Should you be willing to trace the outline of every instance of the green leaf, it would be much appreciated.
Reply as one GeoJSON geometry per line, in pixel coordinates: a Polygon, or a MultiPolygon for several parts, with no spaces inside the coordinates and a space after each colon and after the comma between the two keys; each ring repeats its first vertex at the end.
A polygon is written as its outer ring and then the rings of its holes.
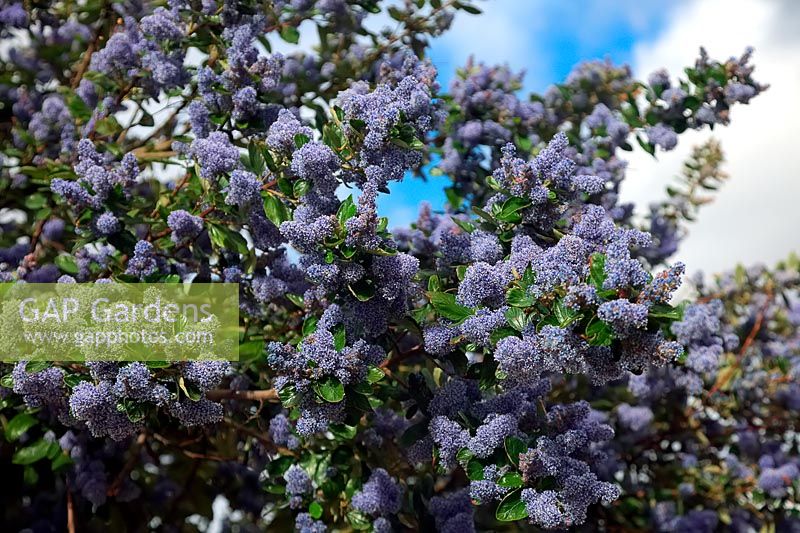
{"type": "Polygon", "coordinates": [[[422,421],[408,428],[401,436],[398,443],[403,447],[407,448],[408,447],[422,439],[428,434],[428,421],[422,421]]]}
{"type": "Polygon", "coordinates": [[[506,298],[509,305],[514,307],[525,308],[533,306],[535,302],[535,299],[528,295],[526,291],[517,287],[513,287],[507,291],[506,298]]]}
{"type": "Polygon", "coordinates": [[[335,330],[333,334],[334,334],[334,346],[336,351],[340,351],[345,347],[346,343],[346,331],[343,326],[339,325],[335,330]]]}
{"type": "Polygon", "coordinates": [[[313,388],[317,395],[329,403],[337,403],[343,400],[345,394],[344,387],[337,377],[330,376],[319,382],[314,383],[313,388]]]}
{"type": "Polygon", "coordinates": [[[484,473],[483,471],[484,467],[477,459],[471,459],[467,465],[466,470],[468,478],[472,481],[479,481],[484,479],[484,473]]]}
{"type": "Polygon", "coordinates": [[[603,284],[606,278],[605,265],[605,255],[601,253],[594,253],[591,257],[591,261],[590,274],[589,278],[591,283],[598,289],[603,290],[603,284]]]}
{"type": "Polygon", "coordinates": [[[505,449],[510,461],[517,466],[519,465],[519,454],[527,452],[528,446],[521,439],[512,436],[505,439],[505,449]]]}
{"type": "Polygon", "coordinates": [[[522,486],[523,482],[522,477],[519,472],[508,472],[499,478],[496,482],[499,485],[503,487],[514,488],[518,488],[522,486]]]}
{"type": "Polygon", "coordinates": [[[73,464],[71,457],[65,453],[62,452],[53,459],[51,463],[51,471],[58,472],[73,464]]]}
{"type": "Polygon", "coordinates": [[[289,408],[294,406],[298,404],[300,399],[295,387],[292,383],[283,387],[278,391],[278,395],[280,399],[283,406],[289,408]]]}
{"type": "Polygon", "coordinates": [[[17,450],[12,457],[12,463],[19,465],[26,465],[34,463],[46,457],[50,451],[50,447],[51,443],[43,439],[39,439],[39,440],[28,446],[17,450]]]}
{"type": "Polygon", "coordinates": [[[0,386],[10,389],[13,389],[14,385],[13,376],[9,373],[0,378],[0,386]]]}
{"type": "Polygon", "coordinates": [[[644,141],[641,137],[637,135],[636,139],[639,145],[648,153],[652,156],[654,156],[655,152],[655,145],[651,143],[647,142],[644,141]]]}
{"type": "Polygon", "coordinates": [[[450,218],[457,226],[463,230],[468,233],[472,233],[476,228],[471,222],[457,218],[454,216],[450,218]]]}
{"type": "Polygon", "coordinates": [[[343,440],[352,440],[356,435],[358,430],[357,426],[353,426],[339,423],[329,425],[330,432],[335,436],[343,440]]]}
{"type": "Polygon", "coordinates": [[[24,484],[31,486],[35,485],[39,481],[39,476],[35,468],[30,465],[26,465],[23,470],[23,480],[24,484]]]}
{"type": "Polygon", "coordinates": [[[665,318],[675,320],[680,320],[683,318],[684,306],[682,305],[676,307],[666,304],[655,304],[650,307],[649,316],[655,318],[665,318]]]}
{"type": "Polygon", "coordinates": [[[610,346],[614,339],[614,334],[610,327],[605,323],[599,320],[595,320],[588,325],[585,332],[590,345],[595,346],[610,346]]]}
{"type": "Polygon", "coordinates": [[[301,197],[307,193],[311,186],[310,182],[305,180],[299,180],[294,183],[292,191],[293,197],[297,198],[301,197]]]}
{"type": "Polygon", "coordinates": [[[25,207],[31,210],[37,210],[45,206],[47,202],[47,198],[43,195],[39,193],[35,193],[25,198],[24,203],[25,207]]]}
{"type": "Polygon", "coordinates": [[[266,216],[278,227],[283,222],[291,219],[291,215],[282,200],[276,196],[268,192],[263,197],[263,203],[266,216]]]}
{"type": "Polygon", "coordinates": [[[372,384],[380,381],[385,378],[385,373],[378,367],[374,366],[370,366],[368,369],[366,378],[368,383],[372,384]]]}
{"type": "Polygon", "coordinates": [[[559,326],[563,328],[581,317],[578,312],[565,306],[563,300],[559,299],[554,305],[553,310],[559,326]]]}
{"type": "Polygon", "coordinates": [[[261,358],[264,352],[264,340],[250,340],[239,345],[239,362],[250,362],[261,358]]]}
{"type": "Polygon", "coordinates": [[[517,335],[517,330],[511,327],[504,326],[493,331],[490,336],[490,343],[495,344],[507,337],[517,335]]]}
{"type": "Polygon", "coordinates": [[[354,216],[357,212],[357,208],[353,200],[352,195],[350,195],[342,202],[337,212],[337,217],[341,225],[344,226],[345,222],[350,218],[354,216]]]}
{"type": "Polygon", "coordinates": [[[189,399],[193,401],[199,401],[202,397],[202,392],[190,383],[187,383],[183,376],[178,377],[178,382],[180,390],[184,392],[189,399]]]}
{"type": "Polygon", "coordinates": [[[500,221],[512,223],[517,223],[521,221],[522,217],[518,212],[531,205],[531,201],[529,199],[520,197],[512,196],[505,201],[496,217],[500,221]]]}
{"type": "Polygon", "coordinates": [[[494,223],[494,219],[491,214],[480,208],[473,205],[472,210],[476,215],[477,215],[482,218],[486,221],[490,223],[494,223]]]}
{"type": "Polygon", "coordinates": [[[213,224],[207,225],[209,237],[212,242],[217,248],[237,252],[241,254],[247,254],[248,248],[246,239],[240,234],[226,227],[213,224]]]}
{"type": "Polygon", "coordinates": [[[506,495],[496,510],[496,519],[502,522],[511,522],[523,519],[529,516],[525,505],[520,498],[521,493],[518,489],[506,495]]]}
{"type": "Polygon", "coordinates": [[[474,458],[474,454],[467,448],[462,448],[456,453],[456,458],[461,464],[467,463],[474,458]]]}
{"type": "Polygon", "coordinates": [[[364,302],[370,300],[375,294],[375,287],[364,279],[362,279],[355,283],[347,286],[349,290],[359,301],[364,302]]]}
{"type": "Polygon", "coordinates": [[[474,310],[461,305],[456,302],[454,294],[441,292],[428,293],[429,299],[436,312],[441,316],[457,323],[461,322],[474,314],[474,310]]]}
{"type": "Polygon", "coordinates": [[[308,512],[312,518],[316,520],[320,519],[323,513],[323,508],[318,502],[314,501],[309,505],[308,512]]]}
{"type": "Polygon", "coordinates": [[[520,332],[524,330],[528,323],[527,318],[523,310],[517,307],[510,307],[505,313],[505,317],[512,328],[520,332]]]}
{"type": "Polygon", "coordinates": [[[36,373],[51,367],[53,365],[47,361],[32,361],[25,364],[25,369],[27,373],[36,373]]]}
{"type": "Polygon", "coordinates": [[[37,424],[38,422],[36,418],[27,413],[19,413],[11,419],[5,429],[5,439],[10,442],[17,440],[31,428],[37,424]]]}
{"type": "Polygon", "coordinates": [[[347,513],[347,520],[350,524],[354,530],[361,531],[371,529],[372,525],[372,521],[367,517],[361,513],[357,511],[351,511],[347,513]]]}
{"type": "Polygon", "coordinates": [[[294,141],[295,145],[298,149],[301,148],[310,141],[310,139],[308,135],[300,133],[299,133],[294,136],[294,141]]]}
{"type": "Polygon", "coordinates": [[[315,316],[309,316],[303,323],[302,331],[303,337],[305,337],[315,332],[317,328],[318,318],[315,316]]]}
{"type": "Polygon", "coordinates": [[[478,8],[468,4],[460,3],[462,2],[456,2],[455,7],[459,8],[465,11],[470,14],[477,15],[481,14],[483,12],[478,8]]]}
{"type": "Polygon", "coordinates": [[[298,307],[304,310],[305,304],[303,297],[299,295],[291,293],[286,293],[288,294],[283,295],[290,301],[298,307]]]}
{"type": "Polygon", "coordinates": [[[463,204],[464,200],[456,191],[453,187],[449,187],[445,189],[447,200],[450,205],[454,210],[458,211],[463,204]]]}
{"type": "Polygon", "coordinates": [[[76,260],[70,255],[63,254],[56,257],[54,261],[57,267],[62,271],[68,274],[77,274],[79,270],[76,260]]]}
{"type": "Polygon", "coordinates": [[[293,26],[288,25],[281,28],[280,33],[281,38],[287,42],[292,44],[296,44],[299,42],[300,34],[298,29],[293,26]]]}
{"type": "Polygon", "coordinates": [[[265,169],[265,161],[261,151],[257,143],[251,141],[248,146],[248,154],[250,170],[257,176],[261,176],[265,169]]]}

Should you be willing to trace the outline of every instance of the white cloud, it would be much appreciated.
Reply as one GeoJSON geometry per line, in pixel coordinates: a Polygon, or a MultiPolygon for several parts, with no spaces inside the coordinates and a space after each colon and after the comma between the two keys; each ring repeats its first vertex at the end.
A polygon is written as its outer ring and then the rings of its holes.
{"type": "Polygon", "coordinates": [[[490,3],[480,3],[483,13],[477,16],[467,14],[462,12],[457,14],[449,31],[442,36],[436,39],[431,54],[432,61],[439,67],[440,73],[450,75],[458,68],[462,67],[470,56],[488,64],[508,64],[514,71],[525,70],[530,78],[540,79],[548,73],[547,65],[541,63],[542,54],[538,53],[538,49],[535,36],[544,29],[545,20],[537,14],[540,2],[536,0],[527,0],[522,4],[517,0],[497,0],[490,3]]]}
{"type": "MultiPolygon", "coordinates": [[[[701,269],[708,273],[731,269],[737,262],[773,264],[791,252],[800,250],[800,240],[795,236],[800,224],[800,150],[796,147],[800,125],[800,111],[794,102],[800,92],[800,35],[784,29],[800,26],[800,12],[790,0],[784,2],[757,0],[696,0],[673,12],[665,29],[653,42],[641,43],[635,49],[634,72],[642,78],[660,66],[668,67],[673,75],[682,74],[682,67],[692,64],[700,45],[705,46],[712,57],[720,59],[740,54],[748,44],[755,47],[756,79],[772,87],[747,105],[733,108],[731,126],[714,130],[713,135],[721,140],[727,159],[725,169],[731,177],[710,206],[702,208],[698,220],[690,226],[690,234],[676,258],[687,263],[690,271],[701,269]]],[[[644,154],[636,152],[631,159],[629,173],[623,192],[623,200],[633,200],[642,207],[661,197],[668,180],[679,172],[681,164],[693,146],[708,138],[709,132],[686,133],[675,151],[659,155],[659,162],[644,154]]]]}

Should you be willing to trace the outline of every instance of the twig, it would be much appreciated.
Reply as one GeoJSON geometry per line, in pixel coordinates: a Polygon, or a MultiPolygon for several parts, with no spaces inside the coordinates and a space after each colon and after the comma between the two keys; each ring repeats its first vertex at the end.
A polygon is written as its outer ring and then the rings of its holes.
{"type": "Polygon", "coordinates": [[[716,393],[719,389],[727,384],[732,378],[735,371],[740,367],[745,354],[752,344],[760,331],[763,324],[764,316],[768,306],[772,298],[772,293],[768,288],[766,292],[767,298],[763,305],[758,312],[754,324],[742,345],[737,355],[736,360],[728,369],[727,373],[721,375],[705,397],[709,397],[716,393]]]}
{"type": "Polygon", "coordinates": [[[114,481],[107,490],[107,495],[112,496],[116,496],[125,480],[135,466],[139,459],[139,451],[144,444],[147,436],[147,432],[142,432],[137,438],[131,451],[131,455],[114,481]]]}
{"type": "Polygon", "coordinates": [[[278,392],[274,388],[263,390],[245,390],[219,389],[211,390],[206,393],[206,397],[210,400],[214,401],[221,400],[246,400],[267,401],[276,403],[279,402],[278,392]]]}
{"type": "Polygon", "coordinates": [[[67,529],[69,533],[76,533],[75,518],[74,503],[71,490],[68,485],[67,490],[67,529]]]}

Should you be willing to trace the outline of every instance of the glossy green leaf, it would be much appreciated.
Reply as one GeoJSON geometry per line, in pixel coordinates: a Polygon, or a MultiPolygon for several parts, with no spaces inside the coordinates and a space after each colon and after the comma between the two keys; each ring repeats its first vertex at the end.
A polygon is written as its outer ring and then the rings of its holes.
{"type": "Polygon", "coordinates": [[[345,393],[343,384],[336,378],[332,376],[328,376],[324,380],[314,383],[313,388],[319,397],[330,403],[338,403],[344,399],[345,393]]]}

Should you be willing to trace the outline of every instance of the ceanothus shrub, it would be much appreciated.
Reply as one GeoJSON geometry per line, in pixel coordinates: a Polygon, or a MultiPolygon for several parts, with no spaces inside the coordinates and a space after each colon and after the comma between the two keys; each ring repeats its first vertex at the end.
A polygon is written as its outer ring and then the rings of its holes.
{"type": "Polygon", "coordinates": [[[722,150],[714,140],[698,148],[664,201],[642,215],[618,199],[626,172],[625,151],[671,151],[684,131],[728,126],[735,104],[747,104],[767,87],[752,79],[751,52],[719,63],[705,53],[679,79],[662,70],[639,82],[626,66],[586,62],[544,93],[521,97],[522,75],[471,60],[444,89],[426,55],[428,40],[447,30],[454,17],[480,13],[466,1],[417,0],[387,5],[377,0],[32,3],[1,0],[0,13],[0,277],[6,283],[214,282],[240,285],[241,361],[43,363],[4,364],[0,392],[4,476],[4,526],[10,530],[205,530],[214,516],[227,531],[296,530],[452,531],[495,530],[510,522],[522,528],[694,531],[797,529],[795,498],[800,477],[795,421],[800,405],[798,263],[794,257],[774,270],[740,269],[708,286],[698,282],[698,300],[672,305],[686,267],[669,263],[706,195],[724,181],[722,150]],[[450,177],[446,207],[423,204],[411,227],[394,228],[375,206],[396,182],[436,174],[450,177]],[[394,29],[374,32],[371,16],[391,17],[394,29]]]}

